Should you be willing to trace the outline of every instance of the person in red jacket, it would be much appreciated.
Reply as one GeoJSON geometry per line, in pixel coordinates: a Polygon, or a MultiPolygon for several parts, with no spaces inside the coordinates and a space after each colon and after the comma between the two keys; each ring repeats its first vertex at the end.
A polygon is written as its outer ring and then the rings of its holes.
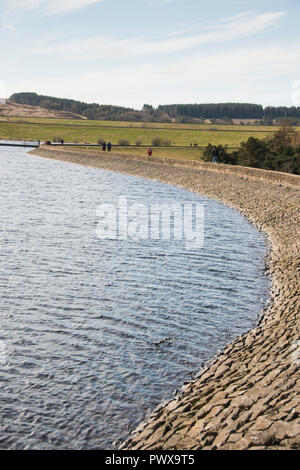
{"type": "Polygon", "coordinates": [[[150,146],[148,149],[148,156],[151,156],[152,154],[152,150],[150,146]]]}

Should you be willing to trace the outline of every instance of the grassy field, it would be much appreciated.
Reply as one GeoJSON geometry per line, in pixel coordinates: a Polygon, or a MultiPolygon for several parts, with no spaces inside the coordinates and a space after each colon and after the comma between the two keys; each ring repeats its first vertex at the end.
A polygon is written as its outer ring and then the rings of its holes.
{"type": "Polygon", "coordinates": [[[38,118],[19,119],[13,118],[5,118],[0,120],[0,139],[40,140],[42,141],[63,138],[65,142],[96,143],[99,137],[116,145],[120,139],[127,139],[131,145],[135,144],[136,140],[140,139],[143,145],[151,145],[152,139],[157,136],[170,141],[172,146],[190,146],[196,144],[200,147],[205,147],[208,143],[227,145],[231,147],[237,147],[242,142],[253,136],[261,138],[271,134],[270,129],[274,132],[276,128],[248,126],[222,126],[162,123],[140,123],[97,121],[60,119],[38,118]]]}
{"type": "MultiPolygon", "coordinates": [[[[202,160],[203,152],[201,149],[194,147],[181,148],[169,147],[164,148],[162,147],[158,148],[152,147],[153,152],[152,156],[154,157],[171,158],[185,160],[202,160]]],[[[139,155],[147,156],[147,148],[141,147],[118,147],[112,149],[119,153],[139,155]]],[[[99,152],[99,149],[94,147],[85,147],[85,150],[92,152],[99,152]]]]}
{"type": "Polygon", "coordinates": [[[246,132],[273,132],[279,127],[275,126],[243,125],[226,125],[204,124],[182,124],[178,123],[140,122],[111,121],[95,120],[92,121],[88,120],[80,120],[56,118],[14,117],[1,117],[0,121],[4,121],[12,123],[15,122],[19,122],[39,124],[55,126],[56,125],[77,127],[75,126],[101,127],[135,128],[166,129],[177,129],[181,130],[185,129],[198,130],[203,131],[208,130],[246,132]]]}

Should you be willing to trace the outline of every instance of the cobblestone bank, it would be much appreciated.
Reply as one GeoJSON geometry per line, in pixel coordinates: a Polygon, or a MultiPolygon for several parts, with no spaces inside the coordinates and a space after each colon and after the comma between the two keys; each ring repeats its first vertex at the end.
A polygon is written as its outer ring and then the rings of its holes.
{"type": "Polygon", "coordinates": [[[254,172],[224,173],[223,166],[208,164],[204,167],[160,160],[117,155],[91,154],[82,151],[41,148],[30,153],[46,157],[149,178],[174,185],[214,198],[239,210],[259,229],[266,233],[270,241],[270,250],[266,264],[266,273],[272,278],[272,288],[270,294],[270,305],[261,318],[257,327],[238,338],[208,364],[197,379],[186,384],[180,393],[166,404],[158,407],[147,421],[140,426],[120,448],[138,450],[185,449],[300,449],[300,321],[299,279],[300,265],[299,247],[300,235],[300,177],[295,176],[290,180],[278,173],[273,181],[262,176],[256,177],[254,172]]]}

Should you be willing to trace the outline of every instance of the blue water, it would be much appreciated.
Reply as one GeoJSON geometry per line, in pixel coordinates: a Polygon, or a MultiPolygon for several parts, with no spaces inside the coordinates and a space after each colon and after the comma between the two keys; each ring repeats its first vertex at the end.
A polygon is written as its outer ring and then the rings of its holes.
{"type": "Polygon", "coordinates": [[[41,158],[27,154],[23,149],[0,148],[1,195],[0,264],[0,382],[0,449],[110,449],[114,441],[126,438],[130,430],[143,420],[147,412],[171,397],[176,389],[189,379],[228,342],[254,326],[267,298],[268,282],[263,273],[266,248],[265,239],[237,212],[214,201],[181,189],[153,181],[41,158]],[[183,241],[98,239],[96,232],[98,222],[97,207],[104,202],[115,204],[121,194],[132,203],[184,203],[205,204],[205,243],[203,249],[187,250],[183,241]]]}

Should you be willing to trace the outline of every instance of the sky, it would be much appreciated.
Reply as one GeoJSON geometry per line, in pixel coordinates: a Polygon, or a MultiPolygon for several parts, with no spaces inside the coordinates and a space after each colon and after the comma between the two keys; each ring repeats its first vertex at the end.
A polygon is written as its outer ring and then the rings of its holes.
{"type": "Polygon", "coordinates": [[[41,94],[84,101],[89,103],[110,104],[141,109],[144,103],[156,106],[160,104],[191,103],[244,102],[266,105],[300,106],[300,0],[67,0],[0,0],[0,98],[9,97],[12,93],[29,91],[41,94]]]}

